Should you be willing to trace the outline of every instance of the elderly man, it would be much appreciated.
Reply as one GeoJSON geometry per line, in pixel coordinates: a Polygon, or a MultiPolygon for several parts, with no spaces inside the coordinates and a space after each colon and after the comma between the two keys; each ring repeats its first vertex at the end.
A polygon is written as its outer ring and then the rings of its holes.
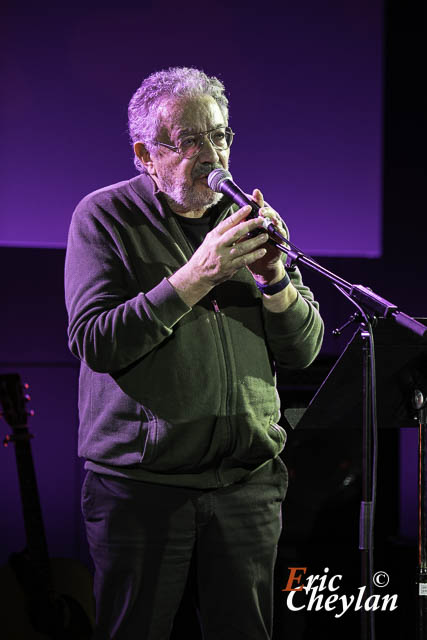
{"type": "Polygon", "coordinates": [[[279,402],[275,384],[275,366],[307,367],[320,350],[323,328],[316,304],[297,269],[288,275],[280,251],[268,241],[267,233],[247,234],[261,227],[266,216],[287,233],[277,213],[264,204],[262,194],[256,189],[252,197],[261,207],[258,218],[247,219],[252,207],[239,208],[210,188],[206,176],[214,169],[227,168],[233,135],[228,125],[228,102],[221,82],[196,69],[174,68],[150,75],[132,97],[129,107],[129,127],[139,176],[92,193],[81,201],[72,218],[67,251],[65,278],[70,350],[81,360],[79,403],[79,455],[85,458],[87,473],[81,494],[90,551],[95,564],[96,639],[163,640],[169,636],[191,566],[197,578],[199,616],[205,640],[269,639],[272,631],[272,576],[281,524],[281,505],[287,486],[287,471],[279,456],[285,442],[285,432],[279,425],[279,402]]]}

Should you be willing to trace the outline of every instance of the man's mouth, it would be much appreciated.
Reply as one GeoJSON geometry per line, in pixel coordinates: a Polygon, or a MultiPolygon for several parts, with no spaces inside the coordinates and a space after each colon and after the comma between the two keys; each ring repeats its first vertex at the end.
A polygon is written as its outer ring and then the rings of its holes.
{"type": "Polygon", "coordinates": [[[216,168],[221,168],[221,166],[219,166],[211,165],[209,168],[208,166],[202,167],[198,167],[195,172],[197,174],[192,178],[195,180],[203,180],[206,185],[209,174],[216,168]]]}
{"type": "Polygon", "coordinates": [[[208,183],[208,175],[202,175],[204,176],[200,176],[196,177],[196,180],[200,181],[207,185],[208,183]]]}

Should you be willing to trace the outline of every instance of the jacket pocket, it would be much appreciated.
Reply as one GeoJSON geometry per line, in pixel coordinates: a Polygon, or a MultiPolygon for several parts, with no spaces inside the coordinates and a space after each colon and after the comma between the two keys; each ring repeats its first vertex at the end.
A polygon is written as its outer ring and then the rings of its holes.
{"type": "Polygon", "coordinates": [[[286,431],[276,423],[272,420],[269,425],[269,429],[271,436],[276,442],[282,446],[282,450],[286,442],[287,436],[286,431]]]}
{"type": "Polygon", "coordinates": [[[159,416],[154,415],[144,408],[148,420],[141,425],[140,466],[150,471],[162,473],[197,473],[216,465],[222,445],[222,431],[218,426],[218,418],[214,416],[209,416],[203,420],[173,424],[159,416]]]}
{"type": "Polygon", "coordinates": [[[148,463],[154,459],[156,452],[159,431],[157,418],[150,410],[142,406],[142,410],[145,414],[146,420],[142,420],[141,425],[141,433],[140,437],[141,439],[140,456],[139,463],[148,463]]]}
{"type": "Polygon", "coordinates": [[[244,464],[257,465],[263,464],[267,460],[276,457],[282,450],[286,441],[286,433],[283,428],[276,424],[272,415],[267,419],[267,423],[262,426],[249,425],[245,424],[240,426],[239,433],[237,437],[237,446],[233,458],[237,459],[244,464]]]}

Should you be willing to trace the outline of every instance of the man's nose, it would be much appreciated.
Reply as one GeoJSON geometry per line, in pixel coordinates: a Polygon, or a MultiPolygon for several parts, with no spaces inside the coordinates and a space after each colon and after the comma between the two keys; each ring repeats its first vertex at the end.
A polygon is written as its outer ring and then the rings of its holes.
{"type": "Polygon", "coordinates": [[[219,161],[219,156],[216,149],[211,142],[207,135],[203,137],[203,142],[199,156],[199,162],[207,162],[214,163],[219,161]]]}

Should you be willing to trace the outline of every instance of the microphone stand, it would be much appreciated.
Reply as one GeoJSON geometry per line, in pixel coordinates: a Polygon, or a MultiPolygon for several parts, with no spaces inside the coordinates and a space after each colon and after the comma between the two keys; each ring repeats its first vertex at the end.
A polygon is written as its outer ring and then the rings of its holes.
{"type": "MultiPolygon", "coordinates": [[[[359,548],[361,552],[361,570],[362,586],[366,587],[363,602],[372,594],[375,501],[376,497],[377,442],[376,386],[373,328],[377,318],[391,318],[412,332],[423,338],[427,338],[427,327],[398,309],[396,305],[386,300],[365,286],[352,284],[322,266],[313,259],[302,252],[279,232],[272,224],[268,224],[270,237],[268,241],[287,254],[286,267],[290,269],[297,265],[301,264],[318,273],[329,280],[358,310],[346,324],[334,333],[339,334],[343,328],[354,322],[359,324],[359,330],[362,340],[363,389],[362,496],[359,525],[359,548]]],[[[421,392],[417,391],[413,403],[418,412],[419,424],[419,514],[418,567],[417,582],[419,599],[418,604],[418,640],[425,639],[427,635],[427,549],[426,531],[427,513],[427,457],[426,452],[427,438],[426,399],[420,396],[421,392]]],[[[367,612],[363,606],[361,612],[361,640],[375,640],[374,610],[367,612]]]]}
{"type": "Polygon", "coordinates": [[[424,640],[427,635],[427,526],[427,487],[426,483],[427,475],[427,459],[426,455],[427,447],[427,400],[425,394],[417,388],[413,393],[412,404],[417,413],[419,435],[418,446],[418,480],[419,484],[418,497],[418,510],[419,514],[418,529],[418,581],[417,579],[419,601],[418,599],[418,640],[424,640]]]}
{"type": "Polygon", "coordinates": [[[273,224],[269,224],[268,229],[270,233],[274,232],[274,236],[281,239],[280,242],[271,237],[268,242],[272,243],[283,252],[287,254],[286,268],[301,264],[318,273],[325,277],[353,303],[357,307],[359,312],[364,312],[373,318],[387,318],[391,317],[398,323],[421,337],[427,337],[427,327],[410,316],[398,310],[397,306],[381,297],[369,288],[362,285],[355,285],[350,283],[321,265],[312,258],[306,255],[275,229],[273,224]],[[288,247],[285,247],[280,243],[285,241],[288,247]]]}

